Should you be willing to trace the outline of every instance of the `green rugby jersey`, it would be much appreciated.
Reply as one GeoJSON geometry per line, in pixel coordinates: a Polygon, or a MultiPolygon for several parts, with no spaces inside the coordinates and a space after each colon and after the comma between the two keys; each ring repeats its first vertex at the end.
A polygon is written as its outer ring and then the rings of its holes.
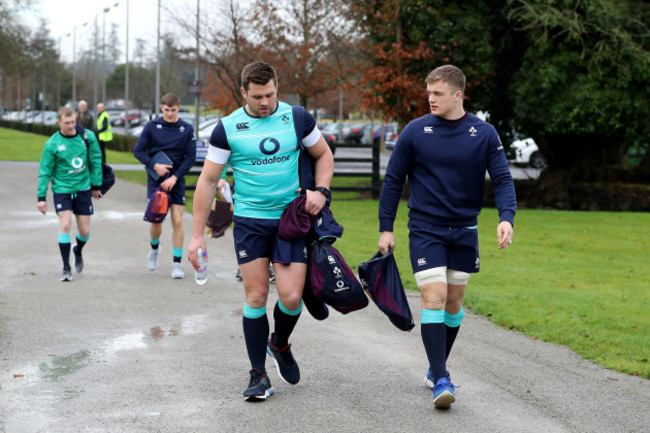
{"type": "MultiPolygon", "coordinates": [[[[251,117],[242,106],[230,115],[222,119],[215,129],[210,140],[211,145],[224,152],[219,158],[214,158],[214,151],[208,153],[208,159],[214,162],[232,164],[235,188],[234,201],[234,215],[243,217],[267,219],[279,219],[283,211],[299,194],[299,153],[291,106],[283,102],[279,102],[276,111],[268,117],[263,118],[251,117]]],[[[304,122],[304,131],[312,132],[316,126],[312,115],[307,113],[308,122],[304,122]]],[[[317,140],[304,145],[313,145],[317,140]]]]}
{"type": "Polygon", "coordinates": [[[49,182],[52,181],[52,192],[57,193],[74,193],[91,189],[91,184],[98,189],[102,183],[101,151],[93,131],[86,131],[86,139],[90,148],[87,148],[82,137],[78,134],[72,137],[63,136],[60,131],[52,135],[45,143],[40,162],[37,196],[40,201],[45,199],[49,182]],[[91,160],[89,165],[89,155],[91,160]]]}

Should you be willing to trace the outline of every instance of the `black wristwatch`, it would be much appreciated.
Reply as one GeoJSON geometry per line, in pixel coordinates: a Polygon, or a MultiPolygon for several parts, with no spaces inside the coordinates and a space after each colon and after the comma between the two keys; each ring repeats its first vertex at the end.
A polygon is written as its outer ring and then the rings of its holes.
{"type": "Polygon", "coordinates": [[[330,190],[328,188],[324,187],[320,186],[322,187],[315,187],[314,190],[319,192],[323,194],[326,198],[326,199],[330,198],[331,194],[330,190]]]}

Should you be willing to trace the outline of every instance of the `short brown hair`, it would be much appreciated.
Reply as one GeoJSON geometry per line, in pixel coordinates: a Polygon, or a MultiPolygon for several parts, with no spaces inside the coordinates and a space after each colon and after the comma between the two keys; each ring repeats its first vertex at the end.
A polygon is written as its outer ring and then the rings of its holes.
{"type": "Polygon", "coordinates": [[[454,88],[464,93],[465,92],[466,78],[462,71],[458,67],[451,65],[444,65],[434,69],[434,70],[429,73],[425,80],[426,83],[433,83],[441,80],[446,82],[454,88]]]}
{"type": "Polygon", "coordinates": [[[63,117],[77,116],[75,112],[72,108],[68,107],[61,107],[58,111],[57,115],[57,119],[59,119],[59,120],[63,117]]]}
{"type": "Polygon", "coordinates": [[[176,94],[170,93],[166,93],[168,94],[163,95],[161,99],[161,105],[165,105],[169,107],[180,105],[180,99],[176,94]]]}
{"type": "Polygon", "coordinates": [[[252,83],[260,85],[266,85],[272,79],[277,87],[277,75],[275,69],[270,64],[262,62],[256,62],[246,65],[243,69],[241,75],[241,82],[244,89],[248,91],[249,84],[252,83]]]}

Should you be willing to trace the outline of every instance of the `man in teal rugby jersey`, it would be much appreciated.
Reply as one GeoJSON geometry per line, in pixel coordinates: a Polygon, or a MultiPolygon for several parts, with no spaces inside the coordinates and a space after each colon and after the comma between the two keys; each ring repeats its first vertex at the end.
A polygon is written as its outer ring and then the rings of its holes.
{"type": "MultiPolygon", "coordinates": [[[[297,322],[302,309],[302,295],[307,269],[307,252],[305,239],[289,242],[277,237],[281,214],[299,194],[300,187],[298,167],[299,151],[292,107],[277,100],[278,82],[276,73],[271,65],[257,61],[244,67],[241,77],[241,93],[247,104],[219,121],[212,134],[207,157],[195,190],[192,238],[188,248],[190,262],[198,270],[197,248],[207,251],[203,231],[218,181],[226,164],[230,163],[233,170],[235,183],[233,229],[235,249],[245,288],[245,302],[243,310],[243,326],[246,345],[251,364],[250,381],[243,395],[247,401],[263,400],[274,393],[265,369],[265,360],[267,352],[275,363],[281,378],[289,384],[297,384],[300,378],[299,368],[291,352],[290,336],[297,322]],[[269,323],[266,313],[266,305],[269,288],[269,262],[273,263],[277,291],[279,299],[274,308],[274,331],[269,338],[269,323]]],[[[315,188],[306,192],[305,210],[314,216],[320,212],[330,194],[329,187],[333,172],[333,156],[312,115],[305,110],[302,122],[302,144],[315,161],[315,188]]]]}

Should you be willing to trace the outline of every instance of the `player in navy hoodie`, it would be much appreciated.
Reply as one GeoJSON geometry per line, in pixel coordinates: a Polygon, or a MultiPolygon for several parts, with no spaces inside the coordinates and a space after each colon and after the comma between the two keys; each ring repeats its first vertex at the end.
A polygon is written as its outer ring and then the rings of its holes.
{"type": "MultiPolygon", "coordinates": [[[[134,156],[148,168],[148,180],[147,195],[149,198],[159,185],[171,196],[172,243],[173,251],[172,278],[185,278],[181,265],[184,239],[183,220],[186,199],[185,194],[185,175],[196,162],[196,141],[193,126],[179,118],[180,100],[176,94],[168,93],[161,98],[161,106],[162,116],[147,123],[137,141],[134,151],[134,156]]],[[[151,249],[147,258],[147,266],[150,271],[155,271],[158,267],[159,245],[162,232],[162,223],[151,223],[149,232],[151,249]]]]}
{"type": "Polygon", "coordinates": [[[466,79],[461,70],[451,64],[435,68],[425,79],[431,113],[410,122],[401,133],[388,165],[379,203],[380,238],[379,249],[384,254],[395,246],[393,226],[403,186],[407,176],[410,190],[409,206],[409,246],[413,272],[422,297],[421,335],[429,363],[425,384],[433,389],[434,407],[442,408],[449,407],[455,400],[455,387],[451,382],[446,366],[446,361],[457,334],[463,315],[462,303],[470,273],[479,272],[477,217],[482,209],[486,170],[491,179],[500,221],[497,227],[497,238],[499,250],[512,244],[516,200],[514,185],[501,142],[493,126],[464,110],[463,101],[466,79]]]}

